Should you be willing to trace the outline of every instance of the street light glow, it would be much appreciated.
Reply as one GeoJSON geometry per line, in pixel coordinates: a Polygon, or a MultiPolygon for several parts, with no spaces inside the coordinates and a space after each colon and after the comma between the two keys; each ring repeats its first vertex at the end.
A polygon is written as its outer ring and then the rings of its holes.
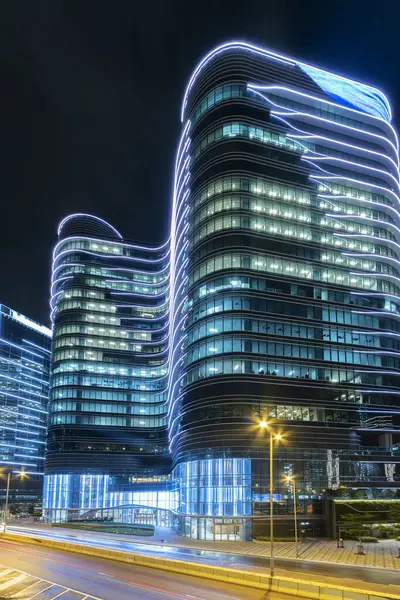
{"type": "Polygon", "coordinates": [[[278,440],[282,439],[282,435],[278,433],[278,435],[277,433],[274,437],[274,439],[280,441],[278,440]]]}
{"type": "Polygon", "coordinates": [[[263,420],[263,421],[260,422],[259,425],[260,428],[264,429],[268,427],[268,422],[263,420]]]}

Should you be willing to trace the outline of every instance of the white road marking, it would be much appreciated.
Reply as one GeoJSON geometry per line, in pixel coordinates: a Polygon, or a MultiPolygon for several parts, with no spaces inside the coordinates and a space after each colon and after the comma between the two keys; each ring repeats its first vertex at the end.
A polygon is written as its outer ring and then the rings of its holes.
{"type": "Polygon", "coordinates": [[[24,574],[21,574],[9,580],[4,583],[0,584],[0,590],[3,590],[16,584],[21,582],[28,577],[24,574]]]}

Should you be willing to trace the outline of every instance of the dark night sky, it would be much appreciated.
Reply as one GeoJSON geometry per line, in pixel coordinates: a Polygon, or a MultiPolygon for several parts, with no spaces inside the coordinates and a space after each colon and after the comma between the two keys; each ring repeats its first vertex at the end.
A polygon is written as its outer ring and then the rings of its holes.
{"type": "Polygon", "coordinates": [[[0,6],[1,142],[3,147],[1,165],[0,301],[44,323],[48,323],[48,296],[51,249],[56,239],[56,226],[62,217],[72,212],[90,212],[109,220],[127,237],[146,242],[161,242],[167,234],[170,206],[171,174],[176,141],[180,130],[179,109],[183,91],[192,69],[204,53],[220,42],[236,37],[262,45],[381,86],[388,93],[400,123],[399,34],[400,1],[396,0],[217,0],[210,1],[138,0],[12,0],[0,6]]]}

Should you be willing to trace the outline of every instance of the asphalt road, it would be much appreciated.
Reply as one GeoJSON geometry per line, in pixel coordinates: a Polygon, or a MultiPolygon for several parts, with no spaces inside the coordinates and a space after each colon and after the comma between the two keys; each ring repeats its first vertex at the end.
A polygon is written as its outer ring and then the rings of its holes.
{"type": "Polygon", "coordinates": [[[104,559],[83,556],[68,552],[34,547],[28,544],[5,541],[0,541],[0,564],[10,568],[17,569],[31,574],[97,597],[103,600],[266,600],[293,600],[294,597],[228,584],[210,581],[204,579],[160,571],[156,569],[138,567],[104,559]]]}
{"type": "MultiPolygon", "coordinates": [[[[8,532],[14,533],[39,536],[66,542],[82,543],[99,547],[135,552],[148,555],[180,559],[187,561],[246,570],[268,572],[269,566],[269,558],[194,549],[164,545],[157,545],[124,541],[113,538],[96,537],[88,532],[71,531],[67,533],[31,527],[18,527],[8,526],[8,532]]],[[[339,579],[338,584],[356,587],[357,581],[395,586],[391,591],[395,593],[400,593],[399,571],[387,569],[349,565],[334,565],[330,563],[285,559],[275,559],[275,568],[277,574],[293,576],[297,573],[304,575],[323,576],[339,579]]]]}

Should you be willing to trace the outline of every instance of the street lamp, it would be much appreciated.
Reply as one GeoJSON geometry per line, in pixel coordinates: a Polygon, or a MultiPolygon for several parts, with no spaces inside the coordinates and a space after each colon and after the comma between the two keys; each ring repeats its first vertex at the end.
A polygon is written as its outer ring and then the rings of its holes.
{"type": "MultiPolygon", "coordinates": [[[[8,507],[9,493],[11,477],[11,471],[8,471],[7,478],[6,492],[5,505],[4,515],[3,526],[3,534],[6,533],[6,522],[8,514],[8,507]]],[[[18,473],[18,478],[22,479],[28,475],[22,470],[18,473]]]]}
{"type": "MultiPolygon", "coordinates": [[[[270,561],[270,574],[272,578],[274,575],[274,543],[273,520],[273,491],[274,487],[273,482],[273,444],[274,440],[278,441],[282,438],[282,434],[273,434],[270,430],[269,434],[270,454],[270,552],[271,556],[270,561]]],[[[267,429],[269,425],[267,421],[261,421],[259,425],[261,429],[267,429]]]]}
{"type": "Polygon", "coordinates": [[[296,558],[298,558],[298,538],[297,517],[297,507],[296,488],[296,484],[295,479],[292,475],[288,475],[287,474],[286,479],[287,482],[292,484],[293,488],[293,492],[294,512],[294,517],[295,539],[295,546],[296,558]]]}

